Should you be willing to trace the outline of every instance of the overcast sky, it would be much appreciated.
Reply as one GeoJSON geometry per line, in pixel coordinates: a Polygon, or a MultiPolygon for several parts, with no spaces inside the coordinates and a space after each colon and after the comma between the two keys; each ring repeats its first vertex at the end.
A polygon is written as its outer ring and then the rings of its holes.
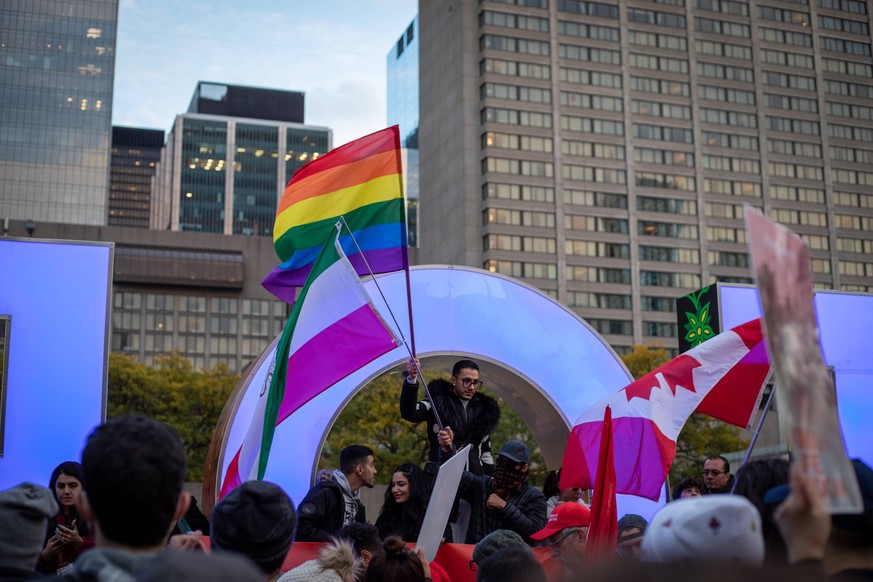
{"type": "Polygon", "coordinates": [[[169,130],[176,114],[186,111],[198,80],[279,89],[304,91],[306,124],[330,127],[334,132],[334,147],[386,127],[386,56],[417,13],[417,0],[188,0],[120,0],[112,124],[169,130]]]}

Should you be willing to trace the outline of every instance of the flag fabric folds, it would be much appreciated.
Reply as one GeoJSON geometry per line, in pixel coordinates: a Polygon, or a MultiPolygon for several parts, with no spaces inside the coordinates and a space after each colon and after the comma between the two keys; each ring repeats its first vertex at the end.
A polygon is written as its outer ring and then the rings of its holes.
{"type": "Polygon", "coordinates": [[[297,288],[303,284],[325,237],[341,215],[355,237],[347,234],[341,237],[343,249],[359,275],[368,274],[367,263],[375,274],[408,268],[407,240],[398,126],[392,126],[339,147],[299,168],[289,182],[279,203],[274,228],[274,246],[281,262],[261,283],[270,292],[289,303],[293,302],[297,288]],[[364,256],[357,251],[359,246],[364,256]]]}
{"type": "Polygon", "coordinates": [[[593,557],[601,558],[615,555],[617,543],[617,533],[618,524],[616,496],[616,479],[614,461],[612,430],[612,418],[610,405],[606,407],[601,425],[601,437],[591,510],[591,521],[586,549],[586,554],[593,557]]]}
{"type": "Polygon", "coordinates": [[[331,232],[312,268],[278,343],[275,364],[271,369],[269,383],[262,391],[252,423],[239,450],[229,465],[220,493],[221,497],[245,480],[263,478],[276,426],[307,402],[337,382],[398,345],[396,337],[373,308],[370,298],[340,244],[338,232],[331,232]]]}
{"type": "Polygon", "coordinates": [[[758,347],[765,342],[759,318],[720,334],[670,361],[592,406],[579,417],[568,440],[562,467],[561,488],[576,487],[590,489],[595,485],[601,436],[602,420],[607,406],[611,407],[616,483],[616,493],[630,494],[657,500],[676,451],[676,440],[687,419],[710,394],[719,393],[716,401],[733,410],[745,410],[757,403],[770,367],[760,364],[758,347]],[[745,390],[749,386],[754,386],[757,390],[745,390]]]}

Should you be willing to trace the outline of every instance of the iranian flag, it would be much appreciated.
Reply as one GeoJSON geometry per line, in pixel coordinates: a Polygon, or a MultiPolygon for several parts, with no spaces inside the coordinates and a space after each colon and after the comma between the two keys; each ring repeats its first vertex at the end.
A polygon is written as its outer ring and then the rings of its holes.
{"type": "Polygon", "coordinates": [[[670,361],[592,406],[579,417],[569,438],[563,461],[560,487],[594,488],[605,410],[610,407],[617,493],[630,494],[657,500],[676,452],[676,439],[688,418],[710,394],[718,393],[722,406],[740,410],[752,410],[759,400],[769,370],[769,366],[760,319],[756,319],[718,335],[670,361]],[[752,385],[756,390],[745,390],[752,385]]]}
{"type": "Polygon", "coordinates": [[[244,481],[263,478],[276,426],[310,400],[334,384],[399,345],[397,338],[375,310],[368,294],[339,244],[339,222],[336,232],[332,232],[320,252],[293,308],[276,350],[276,358],[260,396],[252,422],[242,444],[229,465],[220,492],[220,498],[244,481]]]}

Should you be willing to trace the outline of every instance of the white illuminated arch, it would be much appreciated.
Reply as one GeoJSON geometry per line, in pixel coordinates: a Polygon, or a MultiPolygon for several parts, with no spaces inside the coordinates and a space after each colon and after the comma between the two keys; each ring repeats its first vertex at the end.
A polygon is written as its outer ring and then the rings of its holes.
{"type": "MultiPolygon", "coordinates": [[[[496,393],[520,415],[538,441],[548,467],[559,467],[572,423],[589,406],[628,384],[632,377],[610,346],[577,315],[545,294],[519,281],[478,269],[466,267],[422,266],[410,269],[416,352],[426,368],[450,371],[454,361],[467,356],[479,362],[485,385],[496,393]]],[[[297,503],[302,499],[312,482],[324,440],[345,405],[367,383],[386,372],[403,368],[409,356],[403,345],[377,359],[319,395],[278,426],[265,478],[281,485],[297,503]]],[[[249,371],[235,401],[229,402],[215,478],[216,490],[244,436],[277,344],[275,340],[249,371]]],[[[405,275],[401,272],[380,276],[378,282],[404,337],[409,338],[405,275]]],[[[619,496],[619,510],[651,516],[660,505],[637,497],[619,496]]],[[[373,281],[365,283],[376,307],[393,328],[393,319],[373,281]]]]}

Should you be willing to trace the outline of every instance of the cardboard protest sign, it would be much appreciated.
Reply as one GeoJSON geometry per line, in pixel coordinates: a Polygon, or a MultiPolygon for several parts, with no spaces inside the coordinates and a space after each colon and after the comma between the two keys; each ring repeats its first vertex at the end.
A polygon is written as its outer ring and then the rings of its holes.
{"type": "Polygon", "coordinates": [[[763,309],[766,341],[775,378],[780,417],[785,427],[794,460],[798,463],[832,513],[861,513],[862,501],[854,471],[846,453],[839,422],[833,377],[825,366],[820,347],[813,297],[814,289],[808,248],[804,241],[784,227],[771,221],[758,211],[746,205],[745,214],[751,256],[763,309]]]}

